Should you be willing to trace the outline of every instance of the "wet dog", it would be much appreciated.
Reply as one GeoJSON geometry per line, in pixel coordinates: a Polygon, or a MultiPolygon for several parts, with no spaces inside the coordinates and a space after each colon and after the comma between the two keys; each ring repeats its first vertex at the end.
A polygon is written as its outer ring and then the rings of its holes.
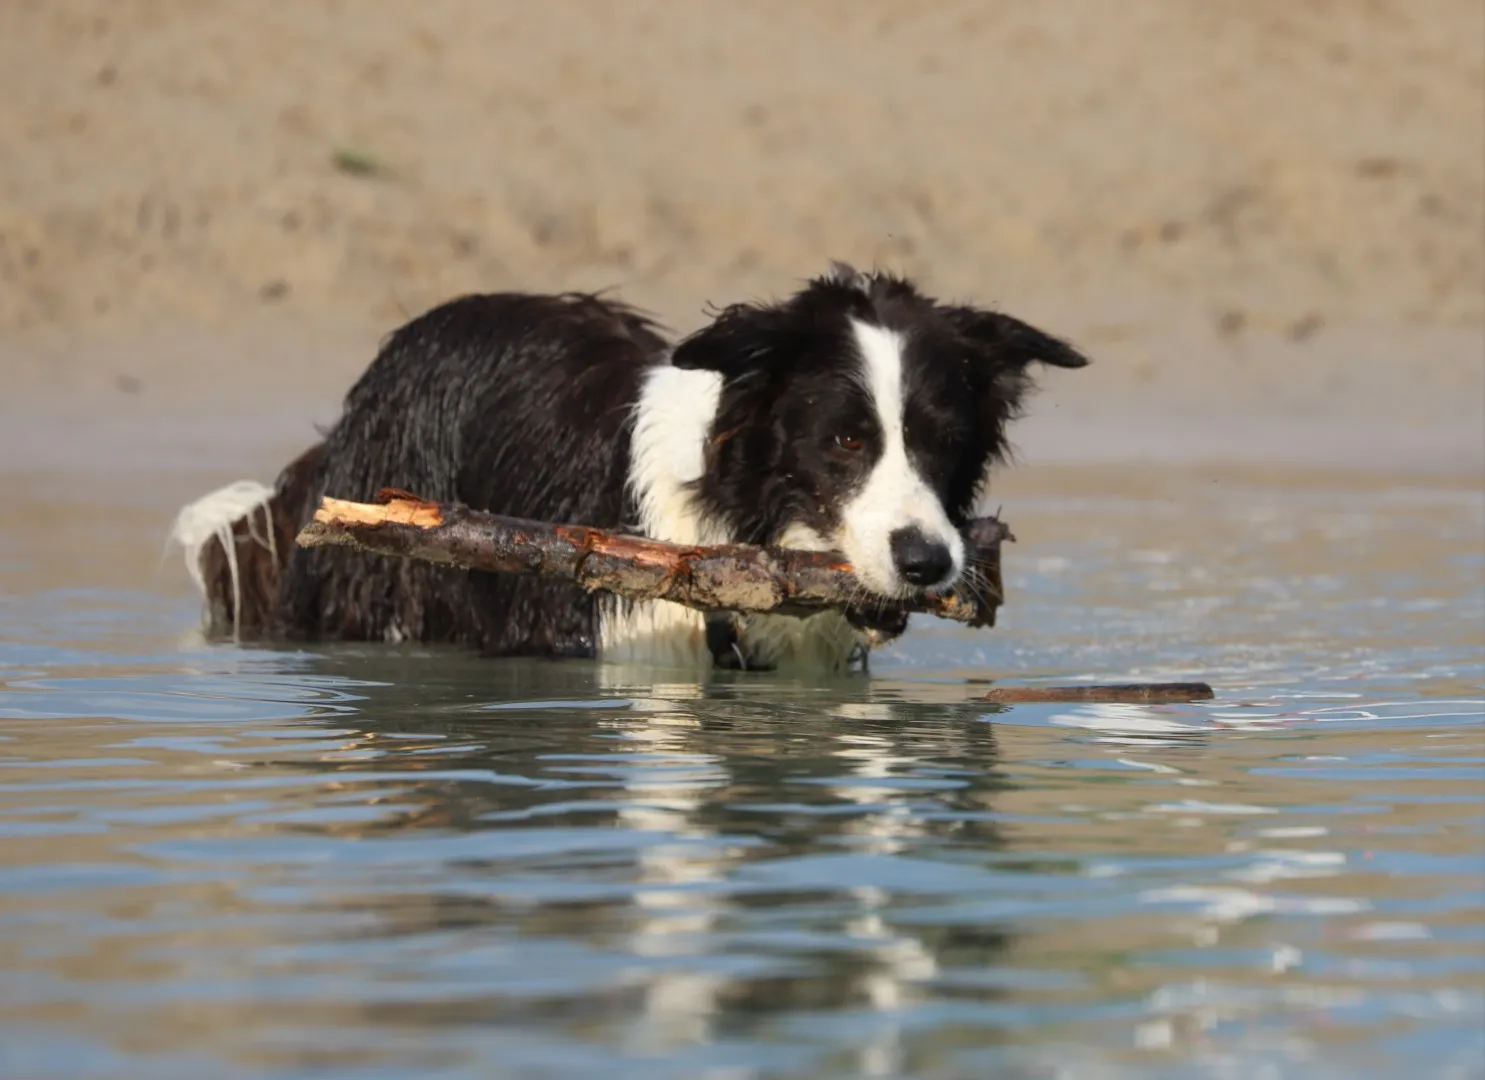
{"type": "Polygon", "coordinates": [[[737,542],[842,552],[870,597],[899,598],[952,587],[966,569],[963,529],[985,494],[991,468],[1007,455],[1007,425],[1023,410],[1033,362],[1074,369],[1088,362],[1073,346],[1004,313],[934,300],[902,277],[836,265],[784,300],[727,306],[700,330],[673,344],[651,319],[617,301],[590,295],[477,294],[444,303],[394,332],[345,400],[342,416],[322,441],[285,468],[273,487],[240,481],[181,510],[174,534],[207,598],[209,632],[257,638],[448,642],[506,656],[593,657],[665,664],[838,669],[902,625],[872,627],[842,615],[710,617],[668,602],[632,603],[562,583],[460,570],[336,549],[298,549],[292,539],[325,494],[366,501],[384,486],[515,517],[582,524],[694,544],[737,542]]]}

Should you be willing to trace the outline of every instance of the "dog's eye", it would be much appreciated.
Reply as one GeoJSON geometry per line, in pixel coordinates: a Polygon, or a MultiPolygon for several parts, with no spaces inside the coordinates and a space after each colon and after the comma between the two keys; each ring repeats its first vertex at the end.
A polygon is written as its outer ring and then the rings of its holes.
{"type": "Polygon", "coordinates": [[[854,453],[860,451],[863,445],[863,441],[859,436],[851,435],[837,435],[835,438],[835,443],[840,449],[849,453],[854,453]]]}

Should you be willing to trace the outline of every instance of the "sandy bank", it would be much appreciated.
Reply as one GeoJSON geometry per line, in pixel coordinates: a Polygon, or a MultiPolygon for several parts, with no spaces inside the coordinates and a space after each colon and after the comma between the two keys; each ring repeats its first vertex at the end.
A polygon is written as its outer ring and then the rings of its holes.
{"type": "Polygon", "coordinates": [[[1086,373],[1054,378],[1020,439],[1029,459],[1260,455],[1468,464],[1485,448],[1485,11],[1476,0],[1282,2],[1278,0],[1049,0],[1040,4],[779,2],[481,2],[252,4],[242,0],[17,0],[0,8],[0,340],[7,458],[47,452],[49,428],[107,410],[120,447],[205,428],[270,433],[333,414],[335,400],[392,324],[466,289],[617,286],[683,331],[699,322],[703,303],[781,292],[834,256],[910,270],[940,293],[996,303],[1075,338],[1101,361],[1086,373]],[[264,384],[283,386],[294,402],[273,407],[264,384]]]}

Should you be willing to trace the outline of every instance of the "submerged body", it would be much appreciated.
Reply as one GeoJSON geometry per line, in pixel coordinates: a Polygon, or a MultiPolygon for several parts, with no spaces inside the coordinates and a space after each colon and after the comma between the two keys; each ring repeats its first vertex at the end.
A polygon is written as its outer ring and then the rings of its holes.
{"type": "Polygon", "coordinates": [[[865,649],[868,629],[832,612],[806,618],[708,616],[668,602],[632,603],[555,582],[446,568],[340,550],[295,548],[291,540],[324,494],[365,501],[385,486],[514,517],[589,525],[683,543],[751,543],[843,552],[857,570],[866,599],[951,587],[966,567],[963,528],[1005,448],[1005,424],[1018,412],[1033,359],[1071,368],[1087,362],[1066,344],[999,313],[936,303],[902,279],[837,268],[780,304],[736,305],[673,347],[654,324],[622,304],[593,296],[500,294],[460,298],[434,309],[395,332],[347,396],[342,417],[321,443],[285,469],[272,489],[242,483],[183,509],[176,530],[208,598],[210,631],[258,637],[458,643],[492,655],[591,657],[670,665],[840,670],[865,649]]]}

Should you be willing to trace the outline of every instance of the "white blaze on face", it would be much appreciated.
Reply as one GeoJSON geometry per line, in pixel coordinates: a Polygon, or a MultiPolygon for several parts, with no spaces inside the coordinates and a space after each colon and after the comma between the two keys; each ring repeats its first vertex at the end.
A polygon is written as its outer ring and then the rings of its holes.
{"type": "Polygon", "coordinates": [[[939,541],[949,548],[953,566],[945,585],[955,580],[963,569],[965,553],[962,538],[952,524],[938,498],[909,459],[904,432],[903,336],[895,331],[852,320],[852,326],[860,353],[863,381],[872,398],[882,433],[882,451],[862,489],[844,506],[838,544],[868,588],[889,596],[903,592],[905,583],[897,571],[891,549],[891,535],[898,530],[917,527],[929,541],[939,541]]]}

